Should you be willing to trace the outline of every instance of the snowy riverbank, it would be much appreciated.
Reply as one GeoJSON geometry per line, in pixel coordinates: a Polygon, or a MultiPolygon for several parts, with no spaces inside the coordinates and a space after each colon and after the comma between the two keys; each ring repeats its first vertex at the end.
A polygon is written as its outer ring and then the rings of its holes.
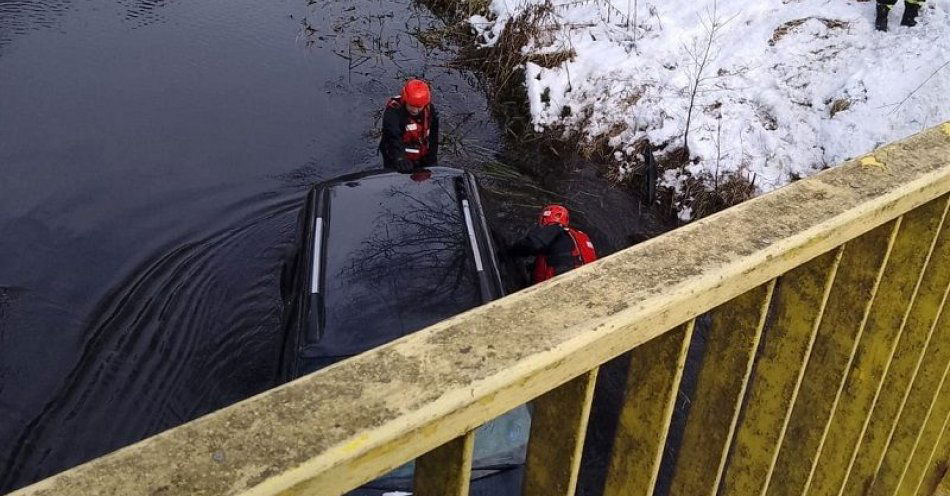
{"type": "Polygon", "coordinates": [[[676,189],[681,219],[690,218],[693,192],[684,188],[691,176],[709,187],[737,175],[754,184],[758,193],[768,191],[950,118],[950,0],[930,0],[922,10],[918,27],[898,27],[903,5],[896,5],[890,17],[891,32],[883,33],[873,30],[874,3],[842,0],[744,0],[718,3],[708,0],[492,0],[490,17],[475,16],[470,20],[482,44],[493,45],[506,25],[527,10],[550,4],[537,37],[524,49],[528,55],[561,53],[570,59],[531,57],[548,68],[528,61],[525,76],[532,118],[537,129],[564,129],[591,137],[610,136],[619,174],[629,173],[636,162],[633,144],[645,138],[668,153],[688,143],[692,163],[666,171],[661,179],[664,185],[676,189]]]}

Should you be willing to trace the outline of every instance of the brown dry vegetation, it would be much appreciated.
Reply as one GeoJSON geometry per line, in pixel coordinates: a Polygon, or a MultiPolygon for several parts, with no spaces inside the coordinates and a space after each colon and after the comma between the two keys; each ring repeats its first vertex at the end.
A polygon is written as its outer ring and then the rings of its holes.
{"type": "Polygon", "coordinates": [[[741,203],[755,196],[755,178],[742,173],[721,174],[717,177],[691,177],[687,179],[684,193],[680,201],[685,205],[691,207],[693,218],[701,218],[741,203]]]}
{"type": "Polygon", "coordinates": [[[551,171],[551,164],[562,163],[564,156],[578,152],[572,145],[577,143],[572,139],[565,139],[563,129],[548,129],[538,133],[532,125],[528,105],[528,97],[524,83],[524,64],[530,61],[546,67],[554,67],[576,56],[572,51],[558,51],[547,53],[525,54],[523,49],[531,43],[538,44],[553,27],[553,5],[549,2],[530,7],[509,22],[494,46],[478,48],[467,19],[474,14],[488,16],[488,2],[484,0],[451,1],[447,0],[419,0],[449,26],[445,35],[455,37],[463,48],[458,64],[480,73],[494,114],[500,123],[511,150],[522,150],[526,157],[518,166],[535,175],[542,175],[551,171]]]}
{"type": "MultiPolygon", "coordinates": [[[[418,0],[448,26],[443,35],[453,37],[463,48],[458,63],[481,74],[492,110],[501,124],[510,148],[524,154],[525,160],[518,160],[518,168],[535,176],[561,172],[558,164],[566,164],[578,157],[593,165],[618,185],[636,191],[640,190],[643,176],[638,172],[644,164],[637,162],[643,153],[625,154],[622,162],[613,158],[617,149],[609,144],[609,140],[627,129],[620,123],[599,136],[588,136],[583,130],[585,120],[590,118],[589,109],[582,110],[582,116],[572,116],[575,124],[570,127],[552,126],[537,132],[531,122],[526,89],[524,83],[524,64],[529,61],[548,68],[555,67],[576,56],[573,51],[525,54],[523,49],[529,45],[544,47],[552,29],[557,29],[551,2],[531,6],[515,18],[510,20],[494,46],[479,49],[468,20],[471,15],[490,16],[488,0],[418,0]],[[619,174],[621,165],[633,174],[619,174]]],[[[717,206],[737,203],[739,195],[732,192],[743,188],[716,189],[704,195],[697,192],[701,181],[696,180],[697,190],[694,211],[712,213],[717,206]]],[[[669,167],[682,167],[689,162],[688,154],[675,152],[662,154],[657,157],[669,167]]],[[[674,202],[683,199],[673,197],[672,191],[658,195],[671,212],[674,202]]],[[[642,90],[633,92],[628,99],[631,107],[642,94],[642,90]]],[[[634,145],[637,150],[651,146],[645,139],[634,145]]],[[[742,179],[738,176],[734,181],[722,180],[723,186],[742,179]]]]}
{"type": "Polygon", "coordinates": [[[851,107],[851,101],[846,99],[835,99],[831,104],[829,108],[830,116],[834,117],[833,116],[840,112],[847,110],[851,107]]]}
{"type": "Polygon", "coordinates": [[[825,24],[828,29],[846,29],[850,27],[850,23],[841,20],[818,17],[806,17],[787,21],[774,30],[773,34],[768,42],[769,46],[773,46],[784,37],[806,22],[811,19],[815,19],[825,24]]]}

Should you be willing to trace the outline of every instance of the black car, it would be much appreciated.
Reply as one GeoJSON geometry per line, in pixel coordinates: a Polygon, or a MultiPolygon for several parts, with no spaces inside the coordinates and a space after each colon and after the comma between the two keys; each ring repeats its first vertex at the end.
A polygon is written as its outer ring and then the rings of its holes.
{"type": "MultiPolygon", "coordinates": [[[[406,335],[504,295],[504,291],[492,240],[473,175],[453,168],[436,167],[412,174],[378,171],[343,176],[315,186],[308,197],[302,218],[303,253],[293,269],[297,298],[293,311],[284,366],[288,379],[306,374],[406,335]]],[[[529,410],[523,406],[479,428],[476,434],[472,494],[517,494],[530,422],[529,410]]],[[[378,495],[386,491],[411,490],[412,463],[410,463],[352,493],[362,495],[378,495]]]]}

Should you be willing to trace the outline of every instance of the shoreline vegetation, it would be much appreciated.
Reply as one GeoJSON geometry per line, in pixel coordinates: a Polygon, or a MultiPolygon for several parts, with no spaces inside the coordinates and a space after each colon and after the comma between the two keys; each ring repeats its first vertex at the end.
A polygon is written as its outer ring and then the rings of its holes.
{"type": "MultiPolygon", "coordinates": [[[[581,160],[594,168],[616,187],[635,193],[644,189],[645,151],[654,146],[646,139],[641,139],[628,148],[622,167],[617,167],[615,156],[619,150],[610,140],[619,133],[618,128],[597,136],[589,136],[575,128],[559,125],[542,127],[533,125],[530,98],[525,82],[528,63],[551,69],[577,57],[573,50],[565,50],[531,53],[526,50],[547,34],[545,26],[552,22],[553,3],[546,2],[530,5],[506,23],[493,44],[480,43],[479,34],[472,26],[472,19],[492,17],[491,0],[418,0],[447,26],[443,32],[428,34],[453,39],[460,48],[459,65],[484,75],[485,86],[492,112],[501,125],[509,147],[519,149],[535,159],[517,159],[517,167],[536,177],[548,173],[565,171],[545,169],[544,164],[581,160]],[[540,153],[542,160],[536,158],[540,153]]],[[[684,186],[702,205],[702,212],[707,215],[754,197],[755,182],[744,177],[730,175],[709,192],[701,180],[691,180],[684,186]]],[[[670,228],[675,227],[677,193],[668,187],[660,190],[652,208],[662,217],[669,217],[668,221],[660,221],[670,228]]],[[[684,166],[688,161],[687,149],[680,147],[659,155],[661,171],[684,166]]]]}
{"type": "MultiPolygon", "coordinates": [[[[567,54],[534,56],[524,50],[542,34],[538,28],[549,11],[547,7],[532,8],[512,22],[507,23],[498,43],[490,47],[478,42],[477,32],[472,28],[471,19],[490,12],[491,0],[416,0],[442,22],[443,27],[415,34],[425,42],[436,46],[451,43],[459,51],[453,65],[477,74],[487,98],[489,110],[499,126],[505,146],[501,154],[485,149],[464,150],[482,156],[485,162],[479,171],[498,183],[489,185],[488,191],[508,206],[497,215],[517,226],[523,226],[525,219],[535,219],[538,210],[544,203],[561,203],[569,207],[573,216],[594,238],[599,254],[608,254],[674,229],[678,223],[667,199],[650,203],[641,200],[637,173],[618,178],[610,169],[612,149],[603,140],[591,141],[578,134],[565,138],[566,129],[539,129],[532,121],[529,92],[525,84],[526,63],[557,64],[564,60],[567,54]]],[[[465,140],[445,136],[455,148],[466,149],[465,140]]]]}
{"type": "MultiPolygon", "coordinates": [[[[873,2],[848,0],[833,4],[812,0],[777,5],[746,0],[727,4],[712,0],[455,0],[418,0],[447,25],[444,33],[462,47],[458,63],[483,75],[492,110],[514,148],[556,159],[578,158],[592,165],[616,186],[640,192],[646,150],[654,150],[659,167],[659,196],[652,208],[687,221],[700,218],[873,150],[879,146],[950,118],[950,109],[941,104],[950,88],[950,0],[931,0],[922,11],[919,26],[883,33],[873,30],[873,2]]],[[[525,161],[533,175],[550,173],[550,160],[525,161]]]]}

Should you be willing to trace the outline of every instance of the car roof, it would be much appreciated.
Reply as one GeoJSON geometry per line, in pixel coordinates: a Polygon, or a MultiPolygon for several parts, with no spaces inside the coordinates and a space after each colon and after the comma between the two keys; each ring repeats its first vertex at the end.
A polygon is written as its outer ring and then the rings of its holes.
{"type": "Polygon", "coordinates": [[[371,170],[348,174],[340,176],[315,184],[312,189],[320,190],[334,187],[347,182],[371,180],[372,181],[389,181],[397,185],[404,183],[407,179],[412,180],[415,174],[419,174],[418,178],[420,183],[425,183],[420,179],[428,173],[429,177],[441,178],[442,177],[461,177],[469,174],[465,171],[460,169],[440,166],[421,169],[412,174],[402,173],[386,169],[371,170]]]}
{"type": "Polygon", "coordinates": [[[425,178],[383,171],[347,175],[322,184],[319,188],[322,199],[317,215],[322,216],[325,233],[321,259],[323,266],[321,293],[321,337],[312,352],[319,356],[348,356],[382,344],[481,304],[483,300],[475,260],[462,202],[466,195],[466,173],[456,168],[431,168],[425,178]]]}

